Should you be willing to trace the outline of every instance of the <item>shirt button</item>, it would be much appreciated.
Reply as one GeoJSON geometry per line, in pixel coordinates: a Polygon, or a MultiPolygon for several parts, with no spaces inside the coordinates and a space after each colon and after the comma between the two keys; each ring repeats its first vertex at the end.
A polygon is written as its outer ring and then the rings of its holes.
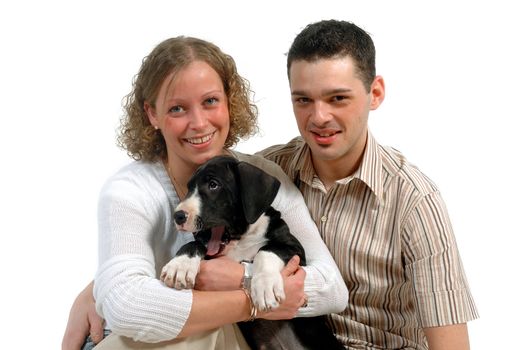
{"type": "Polygon", "coordinates": [[[321,222],[326,222],[327,220],[327,216],[325,215],[324,214],[321,218],[321,222]]]}

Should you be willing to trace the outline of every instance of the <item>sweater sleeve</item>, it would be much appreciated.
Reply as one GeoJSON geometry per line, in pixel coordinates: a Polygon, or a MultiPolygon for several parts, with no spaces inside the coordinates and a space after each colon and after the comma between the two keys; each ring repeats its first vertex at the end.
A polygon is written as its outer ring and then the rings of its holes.
{"type": "Polygon", "coordinates": [[[167,243],[173,233],[165,228],[169,211],[169,200],[159,191],[155,192],[155,182],[148,178],[138,180],[132,177],[111,179],[101,191],[98,213],[99,227],[99,266],[95,279],[94,295],[96,300],[97,312],[104,317],[109,328],[116,334],[126,336],[138,341],[153,343],[173,339],[179,334],[187,319],[192,305],[192,294],[190,290],[176,290],[167,287],[157,279],[157,271],[159,267],[154,265],[158,254],[153,242],[164,239],[167,243]]]}
{"type": "Polygon", "coordinates": [[[305,291],[308,297],[308,306],[299,310],[298,316],[315,316],[330,313],[337,313],[342,311],[346,308],[348,300],[348,290],[333,258],[323,241],[315,224],[312,219],[300,192],[278,165],[258,156],[252,156],[241,160],[247,161],[276,177],[282,183],[272,205],[275,209],[281,212],[281,216],[288,225],[292,234],[298,239],[305,249],[307,264],[304,268],[306,272],[305,291]]]}

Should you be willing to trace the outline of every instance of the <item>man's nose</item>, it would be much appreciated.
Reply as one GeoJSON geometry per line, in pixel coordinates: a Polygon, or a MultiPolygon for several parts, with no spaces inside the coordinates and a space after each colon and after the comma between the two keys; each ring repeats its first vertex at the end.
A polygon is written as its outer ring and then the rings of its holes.
{"type": "Polygon", "coordinates": [[[323,102],[318,102],[314,104],[313,103],[313,108],[311,116],[311,121],[315,124],[319,126],[320,126],[324,124],[328,121],[329,121],[331,117],[329,109],[323,102]]]}

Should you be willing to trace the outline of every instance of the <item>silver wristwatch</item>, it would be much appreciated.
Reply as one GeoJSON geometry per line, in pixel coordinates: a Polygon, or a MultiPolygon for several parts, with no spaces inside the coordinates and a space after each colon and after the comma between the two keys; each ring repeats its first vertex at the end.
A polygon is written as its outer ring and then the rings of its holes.
{"type": "Polygon", "coordinates": [[[244,272],[243,277],[241,283],[241,288],[250,291],[251,286],[252,272],[252,263],[248,261],[241,261],[241,263],[244,267],[244,272]]]}

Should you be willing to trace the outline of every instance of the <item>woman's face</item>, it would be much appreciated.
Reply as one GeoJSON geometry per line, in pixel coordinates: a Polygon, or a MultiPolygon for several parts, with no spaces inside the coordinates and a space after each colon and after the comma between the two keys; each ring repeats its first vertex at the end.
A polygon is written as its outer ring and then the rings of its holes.
{"type": "Polygon", "coordinates": [[[216,71],[209,65],[202,61],[194,61],[179,72],[168,75],[164,81],[155,102],[155,108],[145,102],[145,109],[152,125],[160,129],[166,142],[169,164],[174,167],[183,165],[194,168],[211,158],[222,153],[225,141],[228,135],[230,122],[227,98],[222,81],[216,71]]]}

